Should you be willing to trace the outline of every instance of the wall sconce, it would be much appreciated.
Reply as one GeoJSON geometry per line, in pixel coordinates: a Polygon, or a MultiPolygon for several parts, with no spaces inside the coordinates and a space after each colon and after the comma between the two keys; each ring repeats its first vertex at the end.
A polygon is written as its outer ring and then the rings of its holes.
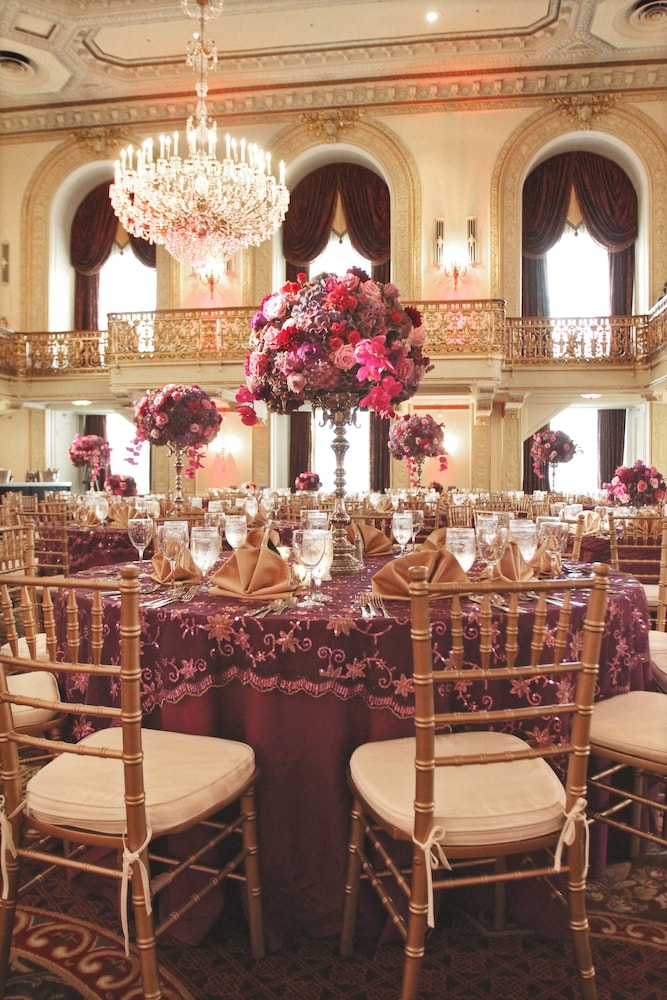
{"type": "Polygon", "coordinates": [[[436,218],[434,254],[434,262],[436,266],[442,266],[444,262],[445,234],[445,222],[444,218],[436,218]]]}
{"type": "Polygon", "coordinates": [[[479,263],[479,246],[477,232],[477,221],[476,217],[467,217],[467,239],[468,263],[474,267],[479,263]]]}
{"type": "Polygon", "coordinates": [[[3,241],[0,248],[0,279],[3,284],[9,284],[9,259],[10,245],[8,241],[3,241]]]}
{"type": "Polygon", "coordinates": [[[231,434],[224,434],[220,433],[208,444],[208,451],[212,453],[220,456],[223,462],[229,457],[233,457],[239,453],[240,449],[240,442],[238,438],[231,434]]]}
{"type": "Polygon", "coordinates": [[[452,278],[454,283],[454,288],[456,291],[460,279],[464,278],[467,273],[468,268],[467,264],[457,260],[453,260],[449,263],[444,265],[444,272],[446,276],[452,278]]]}
{"type": "Polygon", "coordinates": [[[212,299],[215,285],[220,283],[222,279],[227,273],[229,269],[229,261],[222,261],[209,259],[206,264],[205,268],[195,273],[203,284],[208,285],[212,299]]]}

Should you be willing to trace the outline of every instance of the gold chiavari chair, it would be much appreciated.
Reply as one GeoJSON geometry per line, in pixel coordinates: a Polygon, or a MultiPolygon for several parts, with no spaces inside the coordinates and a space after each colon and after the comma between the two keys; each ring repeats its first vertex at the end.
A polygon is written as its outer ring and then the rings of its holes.
{"type": "Polygon", "coordinates": [[[610,542],[611,568],[632,574],[642,583],[650,610],[656,610],[658,601],[658,585],[660,569],[663,517],[658,513],[639,513],[619,510],[609,507],[607,512],[610,542]]]}
{"type": "Polygon", "coordinates": [[[349,779],[354,798],[341,946],[342,955],[352,955],[360,879],[368,879],[406,942],[401,1000],[416,999],[428,926],[434,923],[434,890],[550,877],[567,871],[567,901],[581,994],[587,1000],[597,996],[586,915],[586,770],[590,724],[607,600],[608,566],[595,564],[593,579],[504,584],[508,606],[500,632],[493,616],[493,581],[477,585],[475,620],[480,631],[479,657],[471,664],[469,647],[464,651],[469,583],[429,585],[425,566],[412,567],[410,588],[415,708],[415,736],[361,745],[350,758],[349,779]],[[447,597],[452,611],[448,647],[439,639],[438,660],[434,663],[430,624],[430,601],[447,597]],[[554,705],[525,695],[518,708],[508,709],[498,686],[544,685],[563,691],[554,705]],[[566,639],[571,626],[574,592],[587,600],[582,645],[569,654],[566,639]],[[475,710],[461,710],[453,694],[461,684],[468,690],[477,683],[486,696],[491,685],[498,694],[493,706],[471,696],[475,710]],[[544,645],[547,601],[560,592],[554,644],[544,645]],[[529,589],[540,593],[531,626],[518,604],[529,589]],[[404,859],[393,856],[391,841],[412,845],[412,866],[406,874],[404,859]],[[546,732],[557,717],[562,742],[530,739],[531,732],[546,732]],[[451,706],[435,713],[435,689],[452,692],[451,706]],[[519,656],[519,618],[531,634],[525,638],[526,660],[519,656]],[[566,762],[564,784],[549,762],[559,757],[566,762]],[[392,895],[394,888],[408,901],[408,916],[392,895]]]}
{"type": "Polygon", "coordinates": [[[56,741],[57,755],[22,784],[18,747],[53,749],[51,742],[21,733],[14,725],[12,709],[17,705],[42,706],[42,701],[9,692],[6,673],[18,667],[29,674],[37,665],[23,654],[0,654],[0,760],[3,778],[2,824],[3,886],[0,895],[0,992],[4,995],[17,900],[24,867],[32,878],[35,868],[44,869],[43,879],[53,870],[82,871],[113,879],[120,888],[121,920],[129,954],[128,899],[134,913],[134,937],[145,999],[158,1000],[162,995],[155,940],[226,876],[245,881],[252,953],[256,959],[264,954],[254,798],[257,771],[253,748],[236,741],[142,728],[139,596],[138,568],[122,566],[119,580],[76,580],[13,576],[1,585],[20,587],[27,602],[43,602],[49,650],[56,641],[56,601],[64,601],[68,610],[66,655],[48,665],[63,675],[80,674],[83,670],[96,680],[95,689],[121,692],[115,704],[71,704],[60,700],[51,706],[77,719],[84,715],[88,734],[78,742],[56,741]],[[196,872],[196,892],[160,923],[156,921],[154,899],[190,869],[196,872]],[[120,584],[120,656],[105,656],[104,603],[120,584]],[[168,855],[169,835],[196,829],[206,835],[187,848],[185,858],[173,858],[168,855]],[[218,866],[212,859],[228,838],[241,843],[218,866]],[[89,853],[91,847],[107,849],[106,866],[89,853]],[[78,614],[85,613],[88,628],[81,629],[78,614]],[[151,879],[151,865],[157,865],[156,877],[151,879]]]}

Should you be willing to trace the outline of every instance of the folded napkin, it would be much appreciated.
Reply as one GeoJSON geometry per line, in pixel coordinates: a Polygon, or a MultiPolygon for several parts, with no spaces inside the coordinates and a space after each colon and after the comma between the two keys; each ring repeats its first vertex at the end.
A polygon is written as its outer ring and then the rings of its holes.
{"type": "Polygon", "coordinates": [[[176,565],[173,580],[169,563],[160,552],[151,559],[153,570],[151,577],[158,582],[164,584],[179,583],[195,583],[201,581],[201,572],[195,564],[189,549],[184,549],[176,565]]]}
{"type": "Polygon", "coordinates": [[[528,565],[537,576],[546,576],[559,575],[561,571],[561,557],[560,553],[555,555],[553,563],[551,555],[543,544],[537,550],[533,557],[529,560],[528,565]]]}
{"type": "MultiPolygon", "coordinates": [[[[264,527],[250,528],[247,533],[246,544],[249,544],[255,548],[259,548],[264,541],[266,528],[264,527]]],[[[279,532],[272,528],[269,533],[267,543],[269,547],[272,545],[277,552],[277,547],[281,544],[279,532]]]]}
{"type": "Polygon", "coordinates": [[[506,582],[515,581],[529,581],[535,579],[535,572],[531,565],[525,561],[516,542],[510,541],[501,559],[490,572],[486,569],[481,573],[482,578],[506,582]]]}
{"type": "Polygon", "coordinates": [[[584,526],[583,531],[583,535],[598,535],[602,529],[602,521],[600,516],[595,510],[588,510],[583,513],[584,526]]]}
{"type": "Polygon", "coordinates": [[[444,549],[446,541],[446,537],[447,527],[442,527],[432,530],[420,545],[418,549],[423,550],[437,549],[436,550],[444,549]]]}
{"type": "Polygon", "coordinates": [[[393,505],[392,501],[390,497],[381,497],[375,506],[375,509],[379,512],[385,513],[393,511],[393,505]]]}
{"type": "Polygon", "coordinates": [[[102,523],[95,513],[93,509],[85,509],[79,517],[79,524],[84,527],[99,527],[102,523]]]}
{"type": "Polygon", "coordinates": [[[116,504],[110,511],[108,525],[110,527],[127,529],[128,525],[128,521],[130,517],[134,516],[135,511],[126,504],[116,504]]]}
{"type": "Polygon", "coordinates": [[[347,535],[349,541],[354,542],[355,535],[357,534],[361,537],[364,554],[368,556],[391,554],[392,550],[392,544],[391,540],[384,532],[372,525],[367,524],[363,522],[356,522],[348,526],[347,535]]]}
{"type": "Polygon", "coordinates": [[[289,565],[280,555],[267,546],[263,547],[256,547],[246,542],[236,550],[210,578],[211,594],[239,598],[245,598],[263,600],[283,597],[292,593],[294,588],[291,582],[289,565]]]}
{"type": "Polygon", "coordinates": [[[432,583],[464,582],[470,579],[450,551],[432,549],[406,554],[390,561],[374,574],[371,583],[372,592],[386,599],[399,600],[409,600],[410,567],[418,565],[426,566],[428,571],[428,581],[432,583]]]}
{"type": "Polygon", "coordinates": [[[160,506],[160,517],[164,517],[174,513],[175,509],[175,504],[170,500],[161,499],[159,502],[160,506]]]}

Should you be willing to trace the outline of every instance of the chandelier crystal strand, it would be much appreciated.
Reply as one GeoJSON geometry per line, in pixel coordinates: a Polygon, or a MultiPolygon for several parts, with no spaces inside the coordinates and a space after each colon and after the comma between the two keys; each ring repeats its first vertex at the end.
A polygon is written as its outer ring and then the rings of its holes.
{"type": "MultiPolygon", "coordinates": [[[[277,230],[283,221],[289,203],[284,164],[280,162],[278,179],[272,174],[270,155],[257,146],[225,136],[225,154],[223,159],[217,158],[217,124],[209,118],[206,100],[208,92],[207,74],[217,66],[217,49],[213,42],[204,37],[205,22],[223,9],[221,0],[197,0],[196,11],[200,20],[200,28],[188,45],[186,64],[197,73],[196,89],[197,99],[196,112],[187,120],[185,157],[179,156],[179,133],[160,137],[159,150],[155,150],[152,138],[147,138],[139,149],[127,148],[116,163],[114,183],[110,187],[110,198],[114,211],[127,231],[152,243],[163,244],[172,257],[201,274],[211,271],[211,262],[223,263],[244,247],[260,245],[277,230]]],[[[192,0],[181,0],[181,5],[190,15],[196,13],[192,0]]]]}

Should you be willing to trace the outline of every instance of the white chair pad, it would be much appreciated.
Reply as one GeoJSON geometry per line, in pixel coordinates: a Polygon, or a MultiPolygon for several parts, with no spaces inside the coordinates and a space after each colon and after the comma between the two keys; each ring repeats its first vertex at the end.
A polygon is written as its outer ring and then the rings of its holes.
{"type": "MultiPolygon", "coordinates": [[[[154,837],[209,811],[218,803],[233,799],[253,773],[255,766],[254,750],[244,743],[209,737],[144,729],[142,733],[147,817],[154,837]]],[[[109,834],[120,834],[127,828],[123,792],[122,762],[115,760],[62,753],[29,780],[26,791],[27,811],[37,819],[46,822],[109,834]]],[[[82,742],[91,745],[121,748],[121,727],[113,727],[88,735],[82,742]]]]}
{"type": "Polygon", "coordinates": [[[652,672],[654,681],[662,690],[667,692],[667,632],[658,631],[654,629],[649,632],[649,646],[652,672]]]}
{"type": "Polygon", "coordinates": [[[658,602],[658,584],[653,584],[646,583],[642,584],[646,597],[649,609],[653,609],[657,608],[658,602]]]}
{"type": "MultiPolygon", "coordinates": [[[[487,765],[467,765],[435,768],[435,824],[445,828],[444,846],[466,846],[505,843],[547,835],[560,830],[564,819],[565,789],[552,768],[542,758],[487,765]]],[[[363,744],[353,753],[350,763],[351,775],[361,795],[378,814],[408,836],[412,835],[414,824],[415,770],[415,739],[411,738],[363,744]]],[[[469,733],[436,736],[436,756],[501,752],[525,743],[513,735],[491,732],[469,733]]]]}
{"type": "Polygon", "coordinates": [[[630,691],[595,703],[591,723],[591,738],[592,750],[604,757],[604,749],[615,750],[619,752],[644,758],[667,765],[667,699],[663,693],[654,691],[630,691]]]}
{"type": "MultiPolygon", "coordinates": [[[[55,676],[48,671],[39,670],[28,673],[7,675],[7,688],[11,694],[37,698],[52,701],[59,700],[60,696],[57,682],[55,676]]],[[[56,712],[52,710],[20,705],[11,705],[12,716],[17,727],[38,726],[46,725],[55,718],[56,712]]]]}
{"type": "MultiPolygon", "coordinates": [[[[36,660],[48,660],[49,658],[45,633],[41,632],[36,634],[36,660]]],[[[24,635],[18,638],[19,652],[20,657],[30,658],[28,643],[24,635]]],[[[4,655],[12,655],[11,646],[8,641],[0,647],[0,652],[4,655]]]]}

